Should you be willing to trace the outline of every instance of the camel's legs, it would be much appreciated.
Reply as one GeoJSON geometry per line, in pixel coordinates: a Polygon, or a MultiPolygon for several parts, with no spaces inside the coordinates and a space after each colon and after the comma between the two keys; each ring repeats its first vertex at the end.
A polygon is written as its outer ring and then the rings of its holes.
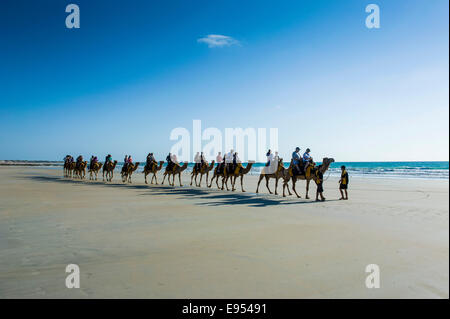
{"type": "Polygon", "coordinates": [[[295,193],[299,199],[300,198],[302,197],[299,195],[298,194],[296,191],[295,186],[296,182],[296,178],[294,175],[292,178],[292,184],[293,182],[292,188],[295,193]]]}
{"type": "Polygon", "coordinates": [[[201,185],[203,174],[200,175],[200,180],[198,186],[199,187],[201,187],[201,185]]]}
{"type": "Polygon", "coordinates": [[[190,187],[191,186],[192,186],[193,181],[194,177],[194,172],[192,172],[191,177],[190,187]]]}
{"type": "Polygon", "coordinates": [[[278,183],[279,178],[275,177],[275,181],[276,179],[275,184],[275,195],[278,195],[277,191],[278,183]]]}
{"type": "Polygon", "coordinates": [[[222,185],[221,190],[224,190],[224,186],[226,183],[227,191],[228,189],[227,181],[228,179],[228,175],[226,178],[225,175],[222,179],[222,185]]]}
{"type": "Polygon", "coordinates": [[[164,172],[163,177],[162,183],[163,185],[167,174],[165,173],[164,172]]]}
{"type": "Polygon", "coordinates": [[[293,194],[290,192],[289,185],[288,186],[289,179],[287,180],[283,178],[283,197],[286,197],[285,193],[285,189],[287,189],[290,196],[291,195],[293,194]]]}
{"type": "Polygon", "coordinates": [[[144,172],[145,180],[145,184],[148,184],[147,179],[147,172],[144,172]]]}
{"type": "MultiPolygon", "coordinates": [[[[217,174],[216,180],[216,184],[218,189],[220,189],[220,187],[218,183],[219,174],[218,176],[217,174]]],[[[223,180],[223,177],[222,178],[223,180]]],[[[223,188],[222,189],[223,191],[223,188]]]]}
{"type": "Polygon", "coordinates": [[[266,174],[266,179],[265,177],[266,181],[266,187],[271,195],[272,193],[269,187],[269,178],[266,174]]]}
{"type": "Polygon", "coordinates": [[[244,192],[246,191],[243,189],[243,175],[240,176],[241,186],[241,191],[244,192]]]}
{"type": "Polygon", "coordinates": [[[260,183],[264,177],[266,175],[261,174],[259,177],[259,179],[257,185],[256,193],[258,193],[260,183]]]}
{"type": "Polygon", "coordinates": [[[228,192],[229,190],[228,185],[228,181],[230,178],[230,176],[227,176],[225,179],[225,185],[227,189],[228,192]]]}
{"type": "Polygon", "coordinates": [[[209,186],[208,186],[208,182],[207,185],[208,187],[211,188],[212,186],[213,181],[216,176],[216,174],[214,173],[212,178],[211,178],[209,186]]]}
{"type": "Polygon", "coordinates": [[[310,180],[308,178],[306,181],[306,197],[304,198],[309,199],[308,193],[309,189],[310,180]]]}
{"type": "MultiPolygon", "coordinates": [[[[181,173],[178,173],[179,180],[180,186],[180,187],[184,185],[181,184],[181,173]]],[[[175,180],[175,175],[174,178],[175,180]]]]}
{"type": "Polygon", "coordinates": [[[215,177],[216,182],[217,188],[220,189],[218,182],[219,175],[215,175],[215,176],[214,175],[211,181],[210,186],[211,188],[214,179],[215,177]]]}

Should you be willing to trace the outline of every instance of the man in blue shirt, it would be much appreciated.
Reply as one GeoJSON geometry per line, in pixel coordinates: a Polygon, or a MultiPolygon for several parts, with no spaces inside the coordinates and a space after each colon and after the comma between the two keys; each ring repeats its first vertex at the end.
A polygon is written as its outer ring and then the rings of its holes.
{"type": "Polygon", "coordinates": [[[299,165],[301,158],[299,154],[300,148],[298,147],[297,146],[295,150],[292,154],[292,157],[293,163],[297,170],[298,174],[300,173],[300,169],[299,165]]]}
{"type": "Polygon", "coordinates": [[[307,169],[310,164],[311,162],[312,164],[312,158],[310,154],[310,150],[308,147],[303,155],[303,164],[306,177],[310,178],[309,177],[309,174],[307,169]]]}

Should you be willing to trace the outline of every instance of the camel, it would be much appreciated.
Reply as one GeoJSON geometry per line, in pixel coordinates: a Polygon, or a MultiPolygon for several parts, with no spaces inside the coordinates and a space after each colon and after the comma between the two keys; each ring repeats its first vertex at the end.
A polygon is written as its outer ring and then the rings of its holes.
{"type": "Polygon", "coordinates": [[[92,167],[90,167],[88,171],[90,175],[89,179],[92,180],[94,180],[94,174],[95,176],[95,180],[99,179],[98,178],[98,174],[103,165],[103,163],[99,162],[97,162],[93,164],[92,167]]]}
{"type": "Polygon", "coordinates": [[[64,176],[72,178],[73,176],[73,172],[75,168],[76,164],[75,162],[67,163],[67,161],[64,165],[64,176]]]}
{"type": "Polygon", "coordinates": [[[141,164],[138,162],[134,163],[136,164],[130,163],[128,163],[125,167],[125,164],[122,168],[121,174],[122,178],[122,182],[124,182],[124,183],[128,181],[128,183],[132,183],[131,178],[131,177],[133,173],[138,167],[141,164]]]}
{"type": "MultiPolygon", "coordinates": [[[[219,186],[218,181],[219,177],[222,177],[222,182],[228,176],[227,170],[224,168],[222,172],[219,173],[218,170],[220,163],[219,163],[214,170],[213,176],[210,181],[210,185],[208,186],[210,189],[215,178],[216,180],[216,184],[218,189],[223,189],[224,184],[222,183],[222,187],[219,186]]],[[[227,190],[229,190],[228,188],[228,184],[226,183],[227,190]]]]}
{"type": "MultiPolygon", "coordinates": [[[[241,191],[244,192],[246,191],[243,188],[243,179],[244,175],[248,173],[251,169],[254,163],[249,161],[246,167],[240,166],[233,172],[222,180],[222,185],[225,181],[226,184],[229,177],[231,179],[232,187],[232,191],[236,191],[235,184],[236,180],[239,176],[240,177],[241,187],[241,191]]],[[[223,190],[223,185],[222,188],[223,190]]]]}
{"type": "Polygon", "coordinates": [[[166,176],[169,176],[168,179],[169,185],[174,186],[175,175],[178,175],[180,184],[180,186],[183,186],[181,182],[181,172],[185,170],[187,168],[188,164],[187,162],[183,162],[185,163],[181,166],[173,164],[176,166],[171,170],[168,170],[168,166],[166,166],[166,169],[164,173],[163,178],[162,184],[164,184],[164,183],[166,176]],[[172,184],[170,183],[170,175],[173,175],[173,179],[172,184]]]}
{"type": "Polygon", "coordinates": [[[153,173],[153,175],[151,179],[151,184],[153,184],[153,180],[154,178],[156,182],[156,186],[158,184],[157,181],[157,177],[156,175],[159,170],[161,170],[164,163],[164,161],[160,161],[159,163],[159,167],[157,164],[152,163],[150,168],[147,164],[144,168],[144,169],[143,173],[145,174],[145,183],[148,184],[147,181],[147,175],[151,173],[153,173]]]}
{"type": "Polygon", "coordinates": [[[77,168],[75,164],[75,166],[74,170],[73,170],[75,174],[75,177],[79,177],[80,179],[84,179],[86,174],[87,161],[82,161],[77,168]]]}
{"type": "Polygon", "coordinates": [[[112,181],[114,170],[117,164],[117,160],[113,161],[115,162],[108,162],[107,164],[103,165],[103,181],[105,181],[105,173],[106,175],[106,181],[112,181]]]}
{"type": "Polygon", "coordinates": [[[64,177],[68,177],[68,171],[69,163],[66,161],[65,160],[63,167],[63,175],[64,177]]]}
{"type": "MultiPolygon", "coordinates": [[[[288,174],[288,170],[284,167],[282,158],[279,158],[278,163],[274,162],[272,163],[276,164],[276,168],[272,165],[268,167],[264,167],[261,172],[258,182],[257,186],[256,193],[258,193],[260,183],[264,177],[266,181],[266,186],[270,194],[272,194],[272,192],[269,187],[269,180],[272,178],[276,179],[275,180],[275,195],[278,195],[277,191],[278,181],[282,177],[284,181],[287,176],[288,181],[290,177],[288,174]]],[[[283,184],[283,192],[286,185],[287,184],[283,184]]],[[[290,192],[289,187],[288,189],[289,195],[293,195],[290,192]]]]}
{"type": "MultiPolygon", "coordinates": [[[[292,176],[289,175],[292,182],[293,183],[292,188],[297,197],[300,198],[302,197],[297,193],[295,188],[295,184],[297,180],[306,180],[306,194],[305,199],[309,199],[308,193],[309,189],[309,185],[311,180],[314,179],[315,173],[315,172],[318,168],[316,166],[315,168],[311,170],[309,177],[307,177],[303,174],[292,176]]],[[[321,172],[324,173],[328,170],[329,166],[334,162],[334,159],[325,157],[322,161],[321,172]]],[[[283,196],[285,196],[284,193],[284,187],[287,187],[287,183],[289,179],[288,178],[284,180],[283,191],[283,196]]],[[[291,163],[289,167],[288,172],[292,170],[293,166],[293,162],[291,160],[291,163]]]]}
{"type": "Polygon", "coordinates": [[[191,181],[190,185],[192,186],[193,180],[195,175],[195,182],[196,186],[200,187],[201,185],[203,175],[206,174],[206,184],[208,187],[208,181],[209,173],[214,167],[215,162],[214,159],[208,167],[208,162],[203,163],[203,164],[200,169],[200,170],[193,169],[192,173],[191,174],[191,181]],[[200,180],[198,184],[197,183],[197,177],[199,173],[200,175],[200,180]]]}

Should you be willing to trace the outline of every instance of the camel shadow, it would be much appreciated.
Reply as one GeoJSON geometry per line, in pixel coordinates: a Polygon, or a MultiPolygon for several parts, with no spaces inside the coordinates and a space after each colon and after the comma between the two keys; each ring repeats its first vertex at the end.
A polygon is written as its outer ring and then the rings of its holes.
{"type": "MultiPolygon", "coordinates": [[[[270,194],[242,193],[238,193],[214,189],[194,188],[190,186],[176,187],[178,186],[154,185],[137,185],[125,183],[118,183],[104,182],[101,180],[80,180],[68,179],[56,176],[32,175],[34,176],[17,176],[17,178],[25,178],[40,182],[59,183],[69,184],[81,186],[91,185],[107,187],[135,189],[145,191],[139,194],[141,196],[175,196],[180,198],[195,199],[200,199],[193,204],[201,206],[233,206],[238,205],[252,207],[265,207],[285,205],[291,205],[314,204],[319,202],[311,200],[292,198],[285,198],[270,194]]],[[[336,199],[334,200],[328,200],[325,202],[335,201],[339,201],[336,199]]]]}

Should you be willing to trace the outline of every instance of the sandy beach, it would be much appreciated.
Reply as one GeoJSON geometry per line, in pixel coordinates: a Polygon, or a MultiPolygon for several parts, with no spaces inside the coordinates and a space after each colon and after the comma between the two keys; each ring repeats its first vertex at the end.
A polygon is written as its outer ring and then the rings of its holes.
{"type": "MultiPolygon", "coordinates": [[[[183,174],[184,187],[145,185],[143,174],[135,174],[131,185],[122,184],[117,173],[112,183],[64,179],[61,169],[1,166],[0,171],[0,298],[449,298],[449,180],[352,178],[349,189],[350,201],[339,201],[338,180],[332,176],[324,182],[326,202],[269,195],[263,183],[259,194],[255,194],[257,176],[245,176],[245,192],[189,187],[189,174],[183,174]],[[79,264],[81,275],[80,289],[69,289],[65,287],[66,264],[79,264]],[[365,284],[367,264],[376,264],[380,266],[381,288],[369,290],[365,284]]],[[[298,186],[304,198],[304,182],[298,182],[298,186]]],[[[315,185],[311,185],[311,195],[315,197],[315,185]]]]}

